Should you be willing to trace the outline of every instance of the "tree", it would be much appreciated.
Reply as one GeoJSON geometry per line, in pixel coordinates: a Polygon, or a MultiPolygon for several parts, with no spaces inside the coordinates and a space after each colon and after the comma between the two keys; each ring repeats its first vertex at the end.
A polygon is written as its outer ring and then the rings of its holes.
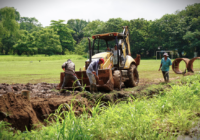
{"type": "Polygon", "coordinates": [[[189,6],[185,7],[185,9],[179,12],[178,15],[182,18],[187,17],[198,18],[200,14],[200,3],[196,3],[192,5],[187,5],[189,6]]]}
{"type": "Polygon", "coordinates": [[[71,19],[69,20],[68,20],[67,24],[70,26],[68,27],[76,32],[73,33],[73,37],[75,41],[76,40],[77,45],[84,36],[83,29],[87,26],[88,22],[84,20],[76,19],[71,19]]]}
{"type": "Polygon", "coordinates": [[[17,20],[19,16],[19,14],[17,18],[16,14],[16,13],[18,14],[14,8],[10,7],[5,7],[0,9],[0,46],[1,50],[0,53],[3,54],[8,54],[8,52],[9,52],[11,48],[12,50],[13,41],[12,43],[8,43],[9,40],[12,41],[16,40],[14,38],[18,36],[19,26],[19,25],[16,20],[16,18],[17,20]]]}
{"type": "Polygon", "coordinates": [[[30,32],[37,30],[42,28],[42,26],[38,21],[37,19],[33,17],[34,18],[22,17],[21,16],[19,23],[20,21],[20,29],[22,30],[26,30],[30,32]]]}
{"type": "Polygon", "coordinates": [[[149,41],[150,35],[149,36],[150,31],[150,27],[151,23],[148,21],[142,18],[140,19],[135,19],[130,21],[129,31],[130,33],[130,40],[131,50],[131,54],[135,55],[138,54],[142,54],[143,58],[146,54],[145,51],[149,51],[150,48],[149,47],[150,39],[149,41]]]}
{"type": "Polygon", "coordinates": [[[186,45],[184,46],[184,50],[191,54],[192,56],[193,54],[193,52],[199,51],[200,41],[200,31],[197,30],[193,32],[189,31],[183,36],[183,39],[188,41],[188,45],[186,45]]]}
{"type": "Polygon", "coordinates": [[[99,31],[101,31],[102,26],[104,23],[104,22],[99,20],[95,20],[93,21],[88,23],[86,27],[84,29],[83,27],[83,32],[85,37],[90,37],[95,34],[99,33],[99,31]]]}
{"type": "Polygon", "coordinates": [[[60,44],[59,36],[57,34],[53,29],[45,28],[39,31],[35,31],[31,33],[25,30],[21,30],[21,34],[20,38],[14,46],[15,50],[16,51],[18,55],[24,54],[29,55],[38,54],[36,53],[50,55],[54,54],[58,54],[62,52],[62,48],[60,44]]]}
{"type": "Polygon", "coordinates": [[[37,53],[37,49],[36,45],[35,38],[32,34],[25,30],[21,30],[21,33],[20,38],[14,46],[13,46],[18,55],[20,55],[24,53],[27,55],[32,55],[37,53]]]}
{"type": "Polygon", "coordinates": [[[101,33],[114,32],[122,32],[122,26],[126,26],[124,25],[124,21],[120,18],[113,18],[109,19],[106,23],[105,21],[105,25],[104,23],[102,27],[101,33]]]}
{"type": "Polygon", "coordinates": [[[56,31],[59,36],[59,38],[61,43],[62,49],[62,53],[63,55],[67,48],[69,51],[73,51],[74,49],[75,41],[72,36],[72,34],[75,32],[67,27],[69,26],[63,23],[64,21],[65,20],[60,20],[58,21],[52,20],[51,23],[50,29],[51,28],[55,31],[56,31]]]}
{"type": "Polygon", "coordinates": [[[59,35],[57,35],[57,32],[50,28],[44,28],[39,31],[35,31],[31,34],[34,36],[35,36],[35,43],[38,49],[38,53],[46,54],[47,55],[60,54],[62,51],[62,47],[60,42],[59,35]]]}

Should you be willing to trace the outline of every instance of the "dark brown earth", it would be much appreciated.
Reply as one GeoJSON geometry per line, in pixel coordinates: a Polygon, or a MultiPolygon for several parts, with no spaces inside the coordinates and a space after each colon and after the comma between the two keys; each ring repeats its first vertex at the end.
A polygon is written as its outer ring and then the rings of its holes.
{"type": "Polygon", "coordinates": [[[26,126],[29,131],[34,128],[36,124],[41,124],[45,125],[45,121],[51,113],[54,113],[57,108],[62,104],[67,104],[69,105],[73,104],[73,109],[76,115],[79,115],[83,113],[83,107],[90,114],[90,110],[97,102],[101,100],[106,106],[108,102],[115,104],[120,101],[126,101],[132,97],[137,98],[143,96],[152,97],[165,89],[170,87],[168,85],[147,89],[153,84],[158,85],[158,83],[163,82],[163,79],[155,79],[151,81],[147,80],[140,80],[140,86],[133,88],[124,88],[120,91],[115,90],[109,93],[90,94],[89,92],[70,91],[60,94],[56,88],[57,84],[44,83],[32,84],[29,83],[25,84],[13,84],[9,85],[4,83],[0,84],[0,121],[2,120],[11,123],[11,127],[25,132],[26,126]],[[30,91],[30,100],[25,96],[21,94],[22,90],[26,90],[30,91]]]}
{"type": "MultiPolygon", "coordinates": [[[[29,130],[33,129],[35,125],[40,123],[45,124],[43,120],[47,119],[50,114],[55,112],[56,109],[62,104],[67,104],[69,105],[73,104],[73,109],[76,115],[79,115],[83,113],[83,107],[85,106],[86,111],[90,114],[90,109],[94,106],[96,102],[100,100],[106,104],[107,102],[114,103],[121,101],[126,101],[126,99],[133,96],[136,97],[143,94],[136,94],[147,87],[148,81],[141,81],[141,86],[138,86],[134,92],[130,88],[127,92],[124,88],[120,91],[113,91],[108,94],[107,93],[91,94],[87,92],[72,91],[68,91],[64,93],[60,94],[56,88],[57,84],[44,83],[32,84],[29,83],[25,84],[8,84],[4,83],[0,84],[0,121],[2,120],[11,123],[11,127],[18,130],[25,131],[27,126],[28,131],[29,130]],[[30,100],[25,96],[21,94],[22,90],[26,90],[30,91],[30,100]]],[[[149,93],[148,97],[159,92],[160,89],[149,93]]],[[[158,82],[156,81],[152,82],[152,84],[158,82]]]]}

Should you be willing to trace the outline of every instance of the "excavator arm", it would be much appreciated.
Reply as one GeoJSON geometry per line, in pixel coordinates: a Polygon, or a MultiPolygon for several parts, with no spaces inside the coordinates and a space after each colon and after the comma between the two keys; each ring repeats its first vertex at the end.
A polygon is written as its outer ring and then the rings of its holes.
{"type": "Polygon", "coordinates": [[[130,55],[131,56],[130,44],[129,39],[129,33],[128,26],[123,26],[123,34],[126,36],[124,44],[125,42],[127,46],[126,48],[128,50],[126,51],[126,55],[130,55]]]}

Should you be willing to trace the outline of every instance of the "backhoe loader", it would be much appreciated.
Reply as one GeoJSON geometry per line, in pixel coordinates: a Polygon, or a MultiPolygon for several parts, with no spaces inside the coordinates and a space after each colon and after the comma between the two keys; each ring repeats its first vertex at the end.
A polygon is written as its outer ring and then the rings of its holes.
{"type": "MultiPolygon", "coordinates": [[[[104,64],[101,64],[98,71],[99,75],[99,82],[97,79],[97,86],[98,90],[111,91],[116,88],[116,89],[121,90],[122,85],[125,85],[125,87],[134,87],[138,85],[139,81],[139,75],[137,69],[137,67],[140,63],[140,55],[137,55],[136,60],[131,57],[130,45],[129,40],[129,33],[128,26],[123,26],[123,31],[122,33],[114,32],[102,34],[92,35],[93,40],[92,47],[91,46],[91,42],[89,38],[88,37],[89,43],[89,58],[85,63],[85,65],[82,70],[78,71],[75,72],[77,76],[77,77],[82,85],[87,90],[89,90],[90,85],[89,80],[86,74],[86,70],[89,65],[92,61],[97,59],[104,58],[104,64]],[[115,42],[117,46],[117,64],[113,64],[114,55],[113,51],[107,51],[99,53],[99,40],[104,40],[106,45],[105,49],[109,50],[108,43],[110,41],[115,41],[115,42]],[[97,50],[97,54],[94,54],[95,46],[95,42],[98,41],[97,50]]],[[[73,81],[69,81],[65,86],[65,89],[73,89],[77,87],[74,87],[73,81]]],[[[60,78],[60,83],[57,88],[58,90],[62,86],[64,75],[64,73],[61,73],[60,78]]]]}

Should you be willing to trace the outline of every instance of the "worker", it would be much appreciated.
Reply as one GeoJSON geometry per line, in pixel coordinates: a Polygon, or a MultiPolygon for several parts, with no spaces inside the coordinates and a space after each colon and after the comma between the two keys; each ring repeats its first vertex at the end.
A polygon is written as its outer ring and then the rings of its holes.
{"type": "Polygon", "coordinates": [[[65,72],[65,75],[62,86],[60,91],[61,93],[64,92],[64,87],[68,82],[70,79],[74,81],[75,83],[76,81],[76,86],[79,86],[80,91],[83,91],[83,88],[82,88],[80,83],[77,77],[76,78],[75,69],[75,64],[69,59],[68,58],[67,62],[63,63],[62,68],[65,72]]]}
{"type": "Polygon", "coordinates": [[[163,56],[165,57],[162,58],[159,70],[159,72],[161,68],[162,72],[165,82],[169,82],[169,68],[172,64],[171,60],[170,59],[169,57],[168,59],[168,53],[164,53],[163,56]]]}
{"type": "MultiPolygon", "coordinates": [[[[118,60],[117,51],[117,45],[116,43],[113,51],[114,56],[113,63],[114,65],[117,64],[118,60]]],[[[120,54],[120,49],[119,51],[119,56],[120,54]]]]}
{"type": "Polygon", "coordinates": [[[97,90],[96,84],[96,81],[95,76],[99,81],[98,72],[99,65],[103,63],[104,65],[104,60],[105,59],[101,58],[100,59],[92,61],[88,67],[86,71],[86,73],[88,77],[90,84],[90,91],[91,93],[95,92],[99,92],[97,90]]]}
{"type": "MultiPolygon", "coordinates": [[[[117,65],[118,60],[117,53],[117,45],[116,43],[113,49],[110,49],[108,46],[107,50],[112,51],[114,56],[113,61],[114,66],[116,63],[117,65]]],[[[119,57],[120,55],[120,49],[119,51],[119,57]]]]}

